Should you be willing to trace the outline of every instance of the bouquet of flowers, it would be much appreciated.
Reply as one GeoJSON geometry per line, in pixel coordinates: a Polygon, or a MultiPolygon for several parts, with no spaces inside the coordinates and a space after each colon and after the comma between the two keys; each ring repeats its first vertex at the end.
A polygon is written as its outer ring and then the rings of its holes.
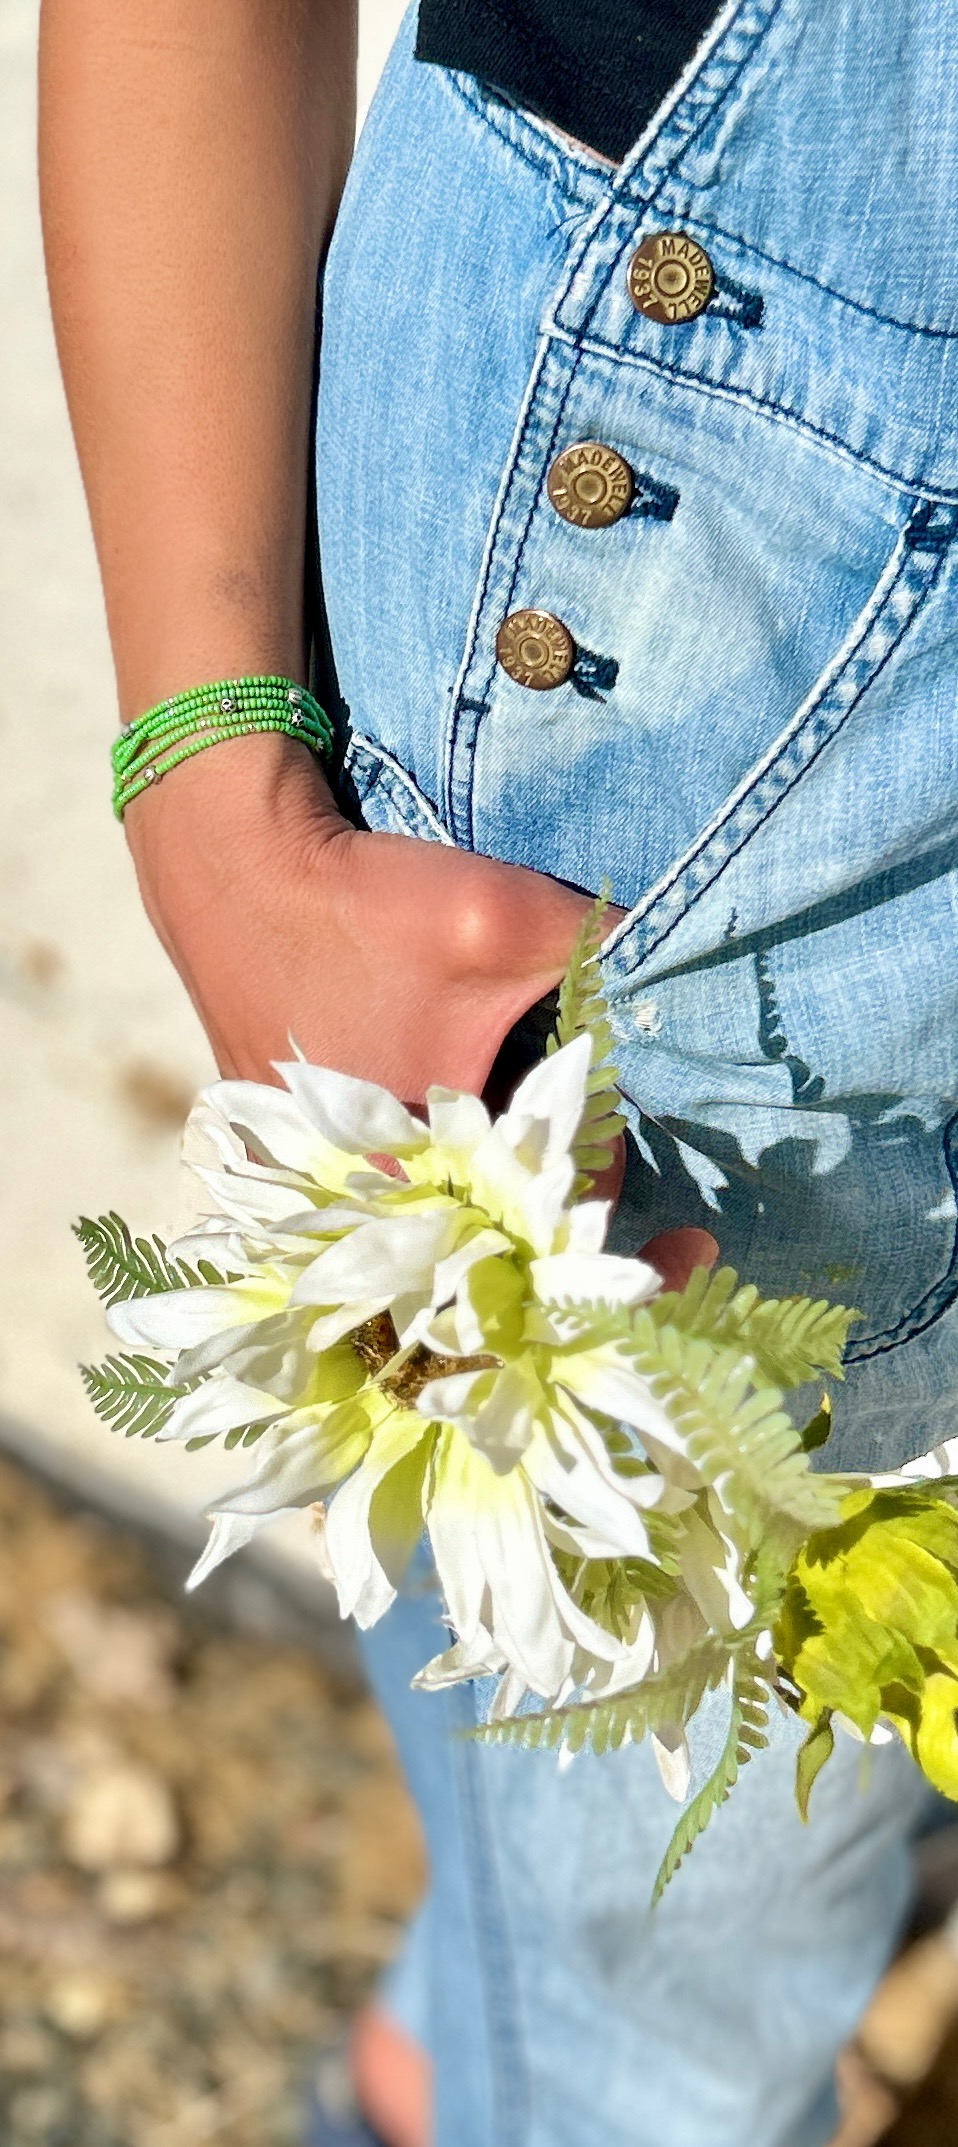
{"type": "Polygon", "coordinates": [[[451,1643],[415,1680],[429,1689],[489,1674],[498,1680],[484,1740],[573,1754],[651,1738],[667,1788],[684,1806],[657,1882],[660,1891],[765,1737],[769,1704],[792,1708],[807,1725],[795,1783],[802,1813],[840,1724],[865,1741],[900,1734],[932,1783],[958,1799],[958,1486],[941,1451],[897,1478],[838,1477],[811,1466],[830,1429],[830,1399],[799,1429],[782,1396],[812,1380],[838,1379],[852,1311],[801,1297],[767,1300],[728,1269],[695,1272],[684,1291],[666,1290],[650,1265],[604,1252],[610,1206],[592,1193],[621,1129],[609,1024],[596,969],[601,909],[584,928],[561,992],[554,1044],[495,1120],[476,1096],[435,1087],[420,1118],[379,1087],[295,1059],[277,1068],[285,1087],[221,1081],[200,1097],[190,1121],[215,1161],[199,1168],[211,1211],[178,1243],[134,1237],[116,1214],[77,1228],[113,1332],[128,1348],[83,1373],[95,1409],[125,1435],[252,1450],[252,1477],[218,1505],[193,1585],[279,1513],[305,1507],[342,1612],[368,1627],[386,1612],[425,1529],[446,1603],[451,1643]],[[690,1803],[688,1727],[706,1694],[722,1686],[728,1694],[728,1739],[711,1779],[690,1803]]]}

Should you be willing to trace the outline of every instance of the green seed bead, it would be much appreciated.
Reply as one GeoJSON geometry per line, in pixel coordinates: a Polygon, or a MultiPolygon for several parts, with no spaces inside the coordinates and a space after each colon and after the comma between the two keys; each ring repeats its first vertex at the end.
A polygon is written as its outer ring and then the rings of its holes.
{"type": "Polygon", "coordinates": [[[327,759],[334,741],[330,720],[307,688],[278,675],[261,677],[213,682],[170,698],[123,727],[111,753],[114,776],[114,809],[119,818],[135,796],[198,752],[230,738],[262,732],[282,733],[306,745],[318,758],[327,759]]]}

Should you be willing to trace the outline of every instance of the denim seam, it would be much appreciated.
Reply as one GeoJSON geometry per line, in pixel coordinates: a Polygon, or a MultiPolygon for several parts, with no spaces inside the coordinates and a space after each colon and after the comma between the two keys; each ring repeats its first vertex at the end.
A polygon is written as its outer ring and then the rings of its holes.
{"type": "Polygon", "coordinates": [[[577,156],[571,149],[567,151],[548,130],[536,126],[534,115],[506,101],[500,103],[483,94],[482,85],[454,70],[441,69],[449,89],[481,123],[486,124],[502,143],[539,176],[546,176],[561,186],[571,201],[591,203],[596,191],[608,192],[614,167],[605,175],[602,166],[577,156]],[[511,125],[501,121],[500,112],[508,113],[511,125]],[[533,137],[530,141],[522,140],[522,135],[533,137]]]}
{"type": "MultiPolygon", "coordinates": [[[[470,679],[491,576],[501,549],[510,495],[533,419],[549,357],[551,324],[565,304],[591,252],[613,238],[607,270],[601,276],[601,259],[596,261],[597,284],[583,326],[590,320],[622,254],[617,231],[619,204],[633,205],[633,173],[627,159],[615,187],[603,189],[579,239],[571,248],[565,274],[552,305],[552,315],[531,372],[524,403],[492,515],[480,577],[455,686],[443,750],[443,808],[452,836],[473,845],[474,750],[488,697],[491,666],[479,692],[471,688],[470,679]],[[468,738],[461,719],[468,701],[473,719],[468,738]]],[[[664,166],[649,201],[662,190],[670,172],[740,78],[782,4],[782,0],[745,0],[729,17],[702,61],[681,77],[674,100],[666,100],[647,140],[642,136],[635,150],[644,159],[683,129],[683,113],[693,119],[698,107],[704,107],[697,124],[686,126],[664,166]],[[746,20],[745,49],[738,58],[729,58],[742,18],[746,20]]],[[[540,487],[532,487],[509,586],[512,595],[534,518],[540,487]]],[[[446,78],[450,88],[469,109],[492,124],[488,107],[449,71],[446,78]]],[[[569,337],[574,354],[550,434],[549,454],[576,374],[581,346],[569,337]]],[[[493,129],[531,165],[534,159],[497,126],[493,129]]]]}
{"type": "MultiPolygon", "coordinates": [[[[487,592],[508,525],[509,494],[517,480],[526,441],[533,423],[543,377],[547,370],[551,347],[549,338],[543,339],[527,392],[526,404],[494,513],[459,677],[456,684],[446,755],[446,809],[454,840],[462,828],[463,838],[471,848],[473,840],[472,759],[480,721],[486,710],[490,682],[494,674],[494,659],[489,664],[479,693],[469,688],[469,679],[476,657],[479,631],[486,604],[487,592]],[[458,763],[466,752],[471,757],[467,779],[463,784],[463,811],[458,810],[458,763]],[[468,743],[462,735],[461,713],[470,704],[477,714],[468,743]]],[[[531,492],[521,532],[517,531],[517,547],[504,600],[507,610],[519,575],[534,517],[540,503],[541,485],[536,485],[531,492]]],[[[550,460],[579,362],[576,351],[561,389],[545,452],[546,463],[550,460]]]]}
{"type": "Polygon", "coordinates": [[[665,378],[707,395],[767,412],[772,420],[791,426],[860,466],[871,470],[911,498],[918,492],[925,498],[950,506],[958,504],[958,490],[950,491],[925,482],[920,476],[903,474],[889,468],[788,407],[733,383],[716,381],[681,367],[673,366],[649,353],[631,352],[586,336],[578,337],[555,325],[551,332],[555,340],[601,359],[659,373],[665,378]]]}
{"type": "Polygon", "coordinates": [[[721,36],[696,73],[692,75],[675,107],[664,115],[662,127],[642,149],[641,184],[632,195],[631,187],[632,175],[627,163],[616,199],[634,199],[648,207],[656,201],[673,171],[718,113],[752,61],[781,8],[782,0],[746,0],[730,19],[721,36]],[[730,60],[724,50],[734,42],[737,28],[747,41],[739,58],[730,60]],[[683,129],[683,110],[693,117],[698,106],[703,107],[695,124],[683,129]],[[666,160],[655,173],[654,153],[666,144],[666,160]],[[756,27],[741,30],[740,18],[751,13],[756,27]],[[667,148],[670,134],[675,136],[674,149],[667,148]]]}
{"type": "MultiPolygon", "coordinates": [[[[518,2028],[519,2012],[515,1967],[504,1910],[494,1837],[480,1774],[478,1750],[459,1734],[457,1751],[463,1812],[463,1830],[472,1864],[473,1896],[478,1941],[483,1963],[487,2022],[492,2061],[490,2069],[496,2134],[489,2147],[521,2147],[529,2132],[530,2085],[518,2028]]],[[[475,1686],[461,1688],[460,1712],[467,1730],[476,1727],[475,1686]]]]}
{"type": "Polygon", "coordinates": [[[923,569],[915,551],[906,548],[904,533],[869,603],[853,630],[855,638],[827,667],[819,683],[777,743],[759,762],[704,832],[620,927],[603,955],[614,976],[626,981],[667,940],[696,904],[766,823],[842,728],[897,649],[938,578],[945,553],[925,553],[928,564],[923,569]],[[889,643],[875,662],[868,662],[867,646],[900,588],[910,589],[911,601],[889,643]],[[789,778],[781,766],[806,740],[812,744],[789,778]],[[838,691],[857,661],[864,674],[849,697],[838,691]],[[822,711],[829,699],[837,700],[833,721],[824,729],[822,711]],[[764,785],[774,792],[755,812],[755,800],[764,785]],[[620,950],[637,948],[635,959],[620,950]],[[883,579],[887,584],[876,602],[883,579]],[[655,930],[657,916],[664,928],[655,930]],[[712,856],[714,871],[706,866],[712,856]]]}
{"type": "Polygon", "coordinates": [[[901,320],[884,314],[847,294],[838,290],[791,263],[769,253],[751,240],[732,232],[700,215],[690,200],[687,207],[679,200],[669,203],[677,215],[685,214],[701,230],[720,238],[818,290],[835,301],[880,324],[909,334],[941,340],[958,341],[958,330],[901,320]]]}
{"type": "Polygon", "coordinates": [[[429,838],[450,845],[451,839],[441,820],[402,765],[384,748],[359,733],[353,733],[343,763],[344,773],[355,779],[356,762],[364,756],[374,764],[373,778],[359,798],[360,806],[380,786],[384,789],[398,816],[411,833],[422,836],[424,824],[429,832],[429,838]]]}
{"type": "MultiPolygon", "coordinates": [[[[890,1327],[849,1343],[844,1353],[844,1363],[864,1362],[903,1346],[934,1326],[953,1305],[958,1294],[958,1226],[957,1224],[947,1272],[924,1292],[917,1305],[890,1327]]],[[[958,1111],[946,1123],[943,1133],[943,1149],[945,1162],[953,1188],[958,1194],[958,1111]]]]}

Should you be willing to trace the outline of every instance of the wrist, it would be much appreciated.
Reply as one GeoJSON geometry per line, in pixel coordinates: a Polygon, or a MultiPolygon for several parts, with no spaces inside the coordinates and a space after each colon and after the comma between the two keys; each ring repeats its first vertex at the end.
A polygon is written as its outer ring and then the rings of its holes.
{"type": "Polygon", "coordinates": [[[266,732],[222,741],[172,770],[162,781],[142,792],[126,809],[123,823],[146,905],[155,923],[165,922],[169,912],[215,872],[257,889],[288,867],[318,855],[326,839],[344,824],[316,759],[303,744],[278,733],[266,732]]]}

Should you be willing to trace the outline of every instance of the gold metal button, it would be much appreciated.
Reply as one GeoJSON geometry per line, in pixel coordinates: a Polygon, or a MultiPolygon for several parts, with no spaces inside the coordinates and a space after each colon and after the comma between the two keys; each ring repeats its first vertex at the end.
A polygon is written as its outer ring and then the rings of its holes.
{"type": "Polygon", "coordinates": [[[586,530],[610,526],[628,511],[634,492],[633,472],[625,459],[604,443],[588,440],[568,447],[557,456],[548,473],[547,488],[552,505],[565,520],[586,530]]]}
{"type": "Polygon", "coordinates": [[[694,319],[707,305],[714,289],[714,273],[709,257],[693,239],[683,232],[668,232],[650,236],[643,240],[630,261],[628,272],[629,291],[635,307],[646,317],[661,324],[674,325],[694,319]]]}
{"type": "Polygon", "coordinates": [[[508,675],[521,685],[536,690],[549,690],[562,684],[569,677],[575,662],[575,644],[566,626],[554,615],[538,609],[522,609],[508,616],[500,626],[496,639],[496,657],[508,675]]]}

